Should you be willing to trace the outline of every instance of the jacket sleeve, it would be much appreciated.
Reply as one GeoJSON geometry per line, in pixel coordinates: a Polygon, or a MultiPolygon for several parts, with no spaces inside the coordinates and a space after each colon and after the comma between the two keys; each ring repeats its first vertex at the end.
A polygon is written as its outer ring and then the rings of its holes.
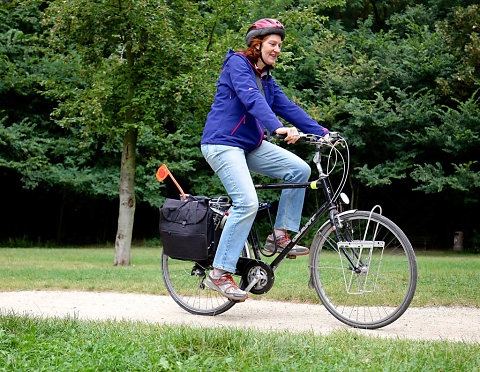
{"type": "Polygon", "coordinates": [[[244,58],[238,55],[234,55],[228,60],[227,67],[233,87],[239,99],[245,107],[248,113],[257,118],[261,125],[265,126],[272,133],[283,125],[279,120],[258,89],[252,68],[244,58]]]}
{"type": "Polygon", "coordinates": [[[320,125],[308,115],[305,111],[290,100],[286,96],[272,77],[271,82],[273,85],[274,94],[273,111],[279,116],[286,120],[305,133],[320,135],[325,135],[329,133],[329,130],[320,125]]]}

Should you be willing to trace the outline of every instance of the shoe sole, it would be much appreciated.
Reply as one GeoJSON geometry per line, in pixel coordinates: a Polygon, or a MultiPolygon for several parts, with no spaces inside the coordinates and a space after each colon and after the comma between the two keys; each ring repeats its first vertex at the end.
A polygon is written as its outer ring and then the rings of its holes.
{"type": "Polygon", "coordinates": [[[225,295],[219,291],[218,291],[207,286],[205,286],[206,291],[207,290],[214,291],[218,293],[224,297],[231,301],[240,303],[246,301],[244,300],[248,299],[248,295],[243,299],[233,299],[225,295]]]}
{"type": "MultiPolygon", "coordinates": [[[[297,256],[308,255],[310,251],[311,250],[308,250],[304,253],[294,253],[294,250],[292,250],[286,255],[289,256],[297,256]]],[[[274,252],[274,251],[267,248],[264,248],[264,250],[270,253],[274,253],[274,252]]],[[[281,253],[280,249],[279,251],[278,249],[275,253],[281,253]]]]}
{"type": "Polygon", "coordinates": [[[221,291],[217,289],[218,287],[212,282],[211,282],[215,287],[216,288],[209,287],[206,280],[205,282],[205,287],[210,290],[215,291],[228,299],[235,302],[243,302],[248,298],[248,294],[242,299],[240,299],[232,298],[228,296],[221,291]]]}
{"type": "Polygon", "coordinates": [[[218,293],[229,300],[233,302],[234,302],[238,303],[245,302],[246,299],[248,299],[248,295],[243,299],[234,299],[227,296],[220,292],[215,289],[209,288],[211,287],[206,286],[206,289],[212,291],[214,291],[218,293]]]}

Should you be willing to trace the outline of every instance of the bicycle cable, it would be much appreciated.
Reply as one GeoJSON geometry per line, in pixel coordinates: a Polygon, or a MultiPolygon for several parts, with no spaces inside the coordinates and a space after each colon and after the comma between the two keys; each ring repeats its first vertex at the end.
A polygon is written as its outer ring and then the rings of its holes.
{"type": "MultiPolygon", "coordinates": [[[[341,161],[343,165],[343,172],[339,183],[333,195],[332,200],[336,201],[340,195],[344,188],[348,178],[350,158],[350,154],[348,144],[345,139],[336,132],[331,132],[331,139],[326,139],[319,135],[302,133],[304,132],[299,132],[297,136],[306,140],[311,144],[330,147],[326,168],[325,176],[329,177],[336,167],[338,162],[341,161]],[[346,156],[343,155],[341,151],[337,147],[338,144],[344,147],[346,151],[346,156]],[[331,159],[335,154],[333,165],[331,165],[331,159]]],[[[283,139],[287,136],[277,134],[273,137],[278,140],[283,139]]]]}
{"type": "Polygon", "coordinates": [[[329,177],[336,167],[339,161],[343,163],[343,169],[342,176],[338,185],[333,195],[332,200],[336,201],[344,188],[348,178],[350,157],[349,148],[346,140],[337,133],[336,134],[336,140],[332,142],[333,141],[326,140],[319,136],[315,135],[308,135],[302,133],[300,137],[305,137],[309,139],[310,143],[320,145],[328,146],[330,149],[327,158],[326,171],[325,175],[329,177]],[[340,144],[345,148],[346,152],[346,156],[344,156],[337,146],[340,144]]]}

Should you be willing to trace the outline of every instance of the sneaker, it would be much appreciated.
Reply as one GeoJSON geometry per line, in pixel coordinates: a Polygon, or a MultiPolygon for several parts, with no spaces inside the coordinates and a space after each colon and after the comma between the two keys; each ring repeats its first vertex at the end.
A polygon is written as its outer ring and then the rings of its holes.
{"type": "MultiPolygon", "coordinates": [[[[264,249],[269,252],[274,252],[278,253],[282,252],[285,247],[291,242],[291,238],[286,234],[280,235],[276,235],[276,245],[272,234],[270,234],[267,239],[265,244],[264,249]]],[[[309,253],[309,249],[306,247],[298,245],[295,245],[293,249],[291,249],[288,255],[293,256],[307,255],[309,253]]]]}
{"type": "Polygon", "coordinates": [[[204,284],[209,288],[213,290],[217,291],[224,296],[232,300],[240,302],[244,301],[248,298],[248,294],[237,286],[230,274],[223,274],[217,279],[212,278],[209,274],[204,284]]]}

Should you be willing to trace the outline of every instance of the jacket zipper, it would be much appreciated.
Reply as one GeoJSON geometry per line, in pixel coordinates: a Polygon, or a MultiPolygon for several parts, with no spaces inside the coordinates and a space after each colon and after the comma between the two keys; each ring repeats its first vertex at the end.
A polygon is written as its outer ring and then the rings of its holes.
{"type": "Polygon", "coordinates": [[[245,114],[240,121],[231,133],[231,135],[233,135],[240,125],[245,119],[245,114]]]}

